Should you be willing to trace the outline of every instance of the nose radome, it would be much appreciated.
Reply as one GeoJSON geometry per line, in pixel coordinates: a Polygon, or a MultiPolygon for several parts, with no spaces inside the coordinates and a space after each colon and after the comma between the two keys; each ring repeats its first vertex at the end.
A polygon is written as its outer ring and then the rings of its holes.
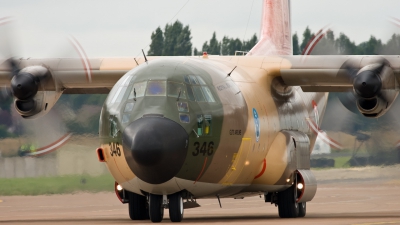
{"type": "Polygon", "coordinates": [[[143,181],[153,184],[158,184],[166,182],[175,176],[181,168],[185,160],[188,146],[188,134],[181,125],[169,119],[161,117],[145,117],[135,121],[126,127],[123,133],[123,142],[124,152],[129,166],[135,175],[143,181]]]}

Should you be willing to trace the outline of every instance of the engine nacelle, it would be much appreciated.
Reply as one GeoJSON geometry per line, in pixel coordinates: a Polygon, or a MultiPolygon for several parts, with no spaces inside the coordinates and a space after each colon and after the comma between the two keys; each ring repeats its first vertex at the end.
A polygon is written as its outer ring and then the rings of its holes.
{"type": "Polygon", "coordinates": [[[357,98],[357,108],[364,116],[377,118],[385,114],[388,110],[396,98],[398,93],[395,83],[396,81],[393,71],[387,64],[383,63],[377,63],[375,64],[368,65],[359,70],[356,76],[353,81],[354,92],[357,98]]]}
{"type": "Polygon", "coordinates": [[[388,111],[398,95],[398,91],[395,78],[394,73],[388,62],[384,61],[370,64],[357,71],[356,69],[350,70],[357,72],[349,74],[353,80],[353,92],[343,93],[338,94],[338,98],[347,109],[355,113],[359,112],[366,117],[377,118],[383,115],[388,111]]]}
{"type": "Polygon", "coordinates": [[[27,100],[23,100],[15,99],[14,101],[14,105],[17,112],[19,114],[24,118],[28,119],[32,119],[47,114],[61,96],[62,92],[50,91],[38,91],[36,95],[32,98],[27,100]]]}
{"type": "Polygon", "coordinates": [[[24,118],[35,118],[43,115],[47,113],[55,104],[63,92],[57,88],[57,84],[53,78],[52,74],[46,67],[42,66],[30,66],[23,69],[13,76],[11,83],[11,91],[15,98],[14,105],[17,112],[24,118]]]}

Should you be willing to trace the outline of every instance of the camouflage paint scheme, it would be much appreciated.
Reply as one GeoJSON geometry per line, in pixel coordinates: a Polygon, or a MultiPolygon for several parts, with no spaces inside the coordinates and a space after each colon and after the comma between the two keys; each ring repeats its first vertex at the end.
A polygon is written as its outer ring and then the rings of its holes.
{"type": "Polygon", "coordinates": [[[327,97],[326,93],[303,93],[300,87],[293,88],[288,96],[280,99],[274,97],[272,84],[276,76],[268,72],[262,65],[282,61],[282,58],[268,58],[267,63],[263,57],[256,58],[218,57],[212,59],[179,57],[175,58],[152,60],[137,67],[127,74],[133,78],[126,78],[132,83],[148,80],[166,80],[184,83],[183,75],[197,75],[202,77],[206,82],[216,100],[215,103],[188,101],[191,119],[190,123],[181,123],[178,117],[179,113],[176,107],[176,98],[164,96],[160,97],[146,96],[138,99],[130,116],[130,122],[140,118],[147,114],[160,114],[182,125],[189,134],[189,146],[184,165],[176,177],[163,184],[149,184],[142,181],[133,174],[128,165],[129,156],[125,155],[126,151],[121,151],[121,156],[111,156],[110,143],[122,143],[121,134],[112,139],[109,133],[110,129],[108,119],[111,115],[116,115],[121,132],[128,123],[121,123],[121,112],[124,108],[125,102],[104,106],[101,118],[102,123],[101,132],[102,148],[105,149],[107,165],[118,183],[128,190],[138,193],[146,192],[156,194],[171,194],[185,189],[197,198],[206,197],[213,197],[217,194],[222,197],[239,196],[241,192],[247,195],[249,191],[255,193],[281,190],[291,186],[293,173],[297,168],[288,171],[290,159],[287,150],[287,140],[280,137],[282,130],[294,130],[306,133],[311,141],[315,141],[316,135],[310,130],[307,119],[314,119],[314,110],[311,102],[316,101],[321,117],[325,108],[327,97]],[[211,134],[198,137],[194,130],[198,128],[197,115],[212,115],[211,134]],[[214,143],[213,154],[204,153],[194,156],[196,142],[203,143],[214,143]],[[259,120],[259,140],[257,140],[253,109],[257,112],[259,120]],[[226,75],[238,64],[230,76],[226,75]]]}
{"type": "MultiPolygon", "coordinates": [[[[40,65],[49,69],[52,75],[52,82],[42,84],[40,92],[51,97],[45,99],[48,112],[62,93],[107,93],[111,90],[109,98],[113,97],[113,92],[122,85],[127,85],[127,90],[120,104],[111,104],[105,103],[100,117],[100,132],[101,146],[105,151],[106,163],[115,180],[127,190],[137,193],[170,194],[187,189],[195,198],[213,197],[217,194],[221,197],[238,197],[251,194],[284,190],[292,184],[293,174],[298,168],[309,169],[309,154],[315,142],[316,135],[309,126],[311,120],[319,125],[322,120],[326,105],[328,91],[347,90],[352,87],[352,83],[341,77],[341,69],[348,61],[350,56],[329,56],[233,57],[209,56],[205,57],[150,57],[147,63],[143,58],[114,58],[88,59],[91,66],[90,74],[83,68],[80,59],[23,59],[17,60],[21,67],[40,65]],[[167,182],[160,184],[149,184],[137,178],[129,166],[130,159],[122,145],[121,135],[126,125],[147,114],[159,114],[180,124],[189,135],[188,149],[184,164],[177,175],[167,182]],[[181,98],[162,96],[150,96],[138,97],[130,113],[124,113],[126,103],[134,101],[127,100],[130,90],[127,84],[153,80],[173,81],[184,84],[184,75],[194,75],[202,77],[213,96],[216,102],[199,102],[181,98]],[[198,127],[197,118],[200,114],[212,116],[211,131],[208,135],[197,135],[195,131],[198,127]],[[188,102],[190,123],[180,123],[177,102],[188,102]],[[290,136],[304,140],[308,155],[293,152],[290,136]],[[110,117],[116,123],[115,134],[110,134],[110,117]],[[110,146],[119,147],[120,157],[112,153],[110,146]],[[123,114],[128,114],[128,121],[122,122],[123,114]],[[196,148],[200,148],[200,152],[195,156],[196,148]],[[207,146],[213,141],[212,150],[207,146]],[[201,149],[206,142],[206,149],[201,149]]],[[[390,86],[397,94],[399,70],[398,56],[351,56],[352,65],[357,69],[384,60],[393,71],[393,82],[390,86]]],[[[0,66],[0,84],[9,85],[9,70],[4,62],[0,66]]]]}

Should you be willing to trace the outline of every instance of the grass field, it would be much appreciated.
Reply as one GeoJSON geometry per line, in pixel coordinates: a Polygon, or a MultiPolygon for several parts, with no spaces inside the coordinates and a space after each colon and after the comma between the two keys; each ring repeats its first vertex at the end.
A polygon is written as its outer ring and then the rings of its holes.
{"type": "Polygon", "coordinates": [[[0,196],[21,195],[37,195],[58,194],[62,194],[78,192],[92,192],[113,191],[114,187],[114,178],[110,175],[103,175],[95,177],[82,175],[80,176],[48,177],[32,178],[9,178],[11,179],[1,178],[0,181],[0,196]]]}
{"type": "Polygon", "coordinates": [[[349,168],[350,166],[348,162],[350,160],[351,156],[346,156],[342,157],[338,157],[334,158],[335,162],[334,168],[349,168]]]}

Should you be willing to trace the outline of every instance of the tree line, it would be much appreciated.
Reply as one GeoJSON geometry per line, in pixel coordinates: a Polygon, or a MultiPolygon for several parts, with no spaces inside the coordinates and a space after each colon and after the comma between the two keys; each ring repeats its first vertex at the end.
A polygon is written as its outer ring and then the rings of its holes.
{"type": "Polygon", "coordinates": [[[249,51],[258,41],[256,34],[255,34],[248,40],[241,40],[238,38],[231,38],[225,35],[220,42],[216,37],[216,33],[215,31],[209,41],[205,41],[201,49],[193,48],[191,31],[188,25],[184,26],[181,22],[177,20],[172,24],[168,24],[167,23],[163,31],[159,26],[151,35],[151,42],[147,54],[150,56],[182,56],[201,55],[204,51],[211,55],[235,55],[235,51],[249,51]]]}
{"type": "MultiPolygon", "coordinates": [[[[400,54],[400,34],[393,34],[389,40],[385,43],[375,37],[376,36],[371,35],[368,41],[362,42],[358,45],[353,41],[346,35],[344,33],[340,33],[336,39],[333,31],[327,31],[324,37],[320,40],[311,53],[313,55],[396,55],[400,54]]],[[[293,55],[300,55],[303,51],[307,44],[315,34],[307,27],[303,33],[303,38],[300,44],[299,38],[296,32],[293,36],[293,55]]]]}

